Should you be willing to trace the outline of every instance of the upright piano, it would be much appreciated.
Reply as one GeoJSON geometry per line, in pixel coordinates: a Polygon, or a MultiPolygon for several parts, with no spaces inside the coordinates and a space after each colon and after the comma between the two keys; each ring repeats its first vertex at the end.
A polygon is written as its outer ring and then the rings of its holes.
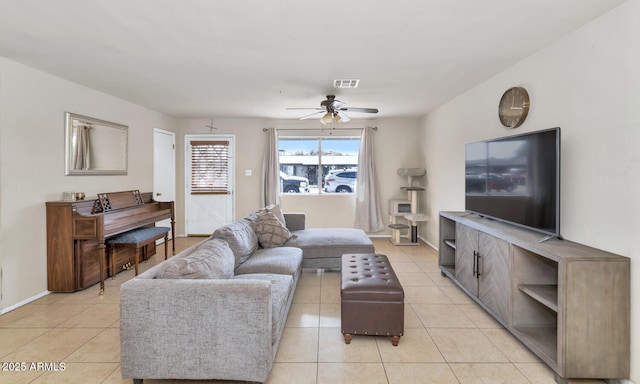
{"type": "MultiPolygon", "coordinates": [[[[55,292],[72,292],[84,289],[100,282],[100,263],[102,258],[109,269],[110,263],[106,263],[105,240],[112,236],[137,228],[154,225],[159,221],[170,219],[172,234],[175,233],[174,201],[162,202],[153,200],[151,192],[141,193],[137,191],[120,191],[122,192],[100,193],[97,198],[77,201],[46,201],[47,233],[47,256],[48,290],[55,292]]],[[[113,276],[127,263],[133,263],[135,250],[123,248],[116,253],[116,271],[107,270],[107,274],[113,276]]],[[[155,244],[150,244],[146,251],[147,256],[155,254],[155,244]]],[[[175,244],[173,250],[175,254],[175,244]]]]}

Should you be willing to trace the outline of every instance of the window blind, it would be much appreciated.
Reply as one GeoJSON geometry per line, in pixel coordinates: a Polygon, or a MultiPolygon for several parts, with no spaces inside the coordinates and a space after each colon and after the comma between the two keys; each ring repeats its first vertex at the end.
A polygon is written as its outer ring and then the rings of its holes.
{"type": "Polygon", "coordinates": [[[191,194],[229,194],[229,141],[190,141],[191,153],[191,194]]]}

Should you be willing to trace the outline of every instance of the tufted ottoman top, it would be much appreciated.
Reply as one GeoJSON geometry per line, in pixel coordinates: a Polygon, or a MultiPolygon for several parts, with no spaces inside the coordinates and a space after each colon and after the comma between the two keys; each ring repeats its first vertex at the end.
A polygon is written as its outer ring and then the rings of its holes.
{"type": "Polygon", "coordinates": [[[342,268],[341,275],[342,279],[341,292],[342,300],[391,301],[395,302],[404,300],[404,291],[388,259],[385,255],[375,254],[346,254],[342,256],[342,268]]]}

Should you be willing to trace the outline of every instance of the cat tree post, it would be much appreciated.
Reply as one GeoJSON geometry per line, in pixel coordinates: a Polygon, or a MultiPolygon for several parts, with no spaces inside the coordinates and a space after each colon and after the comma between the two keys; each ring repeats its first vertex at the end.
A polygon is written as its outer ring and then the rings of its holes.
{"type": "Polygon", "coordinates": [[[407,192],[407,198],[410,203],[411,209],[409,214],[401,213],[396,209],[392,208],[396,205],[391,203],[398,200],[390,200],[390,209],[391,223],[389,226],[392,230],[391,242],[395,245],[419,245],[418,238],[418,223],[428,221],[428,216],[417,212],[418,201],[417,196],[418,192],[424,191],[424,187],[413,186],[413,177],[421,177],[426,174],[426,170],[419,168],[399,168],[397,172],[402,176],[406,176],[408,185],[400,188],[407,192]],[[408,224],[398,223],[396,217],[402,217],[408,221],[408,224]],[[405,238],[401,234],[402,229],[409,229],[405,238]]]}

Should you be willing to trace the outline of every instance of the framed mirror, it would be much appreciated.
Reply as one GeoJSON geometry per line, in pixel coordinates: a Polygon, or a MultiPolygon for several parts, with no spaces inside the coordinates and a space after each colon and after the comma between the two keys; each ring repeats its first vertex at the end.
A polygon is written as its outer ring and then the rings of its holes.
{"type": "Polygon", "coordinates": [[[65,138],[66,146],[65,150],[66,166],[66,175],[127,175],[128,127],[123,125],[89,117],[66,112],[65,117],[66,134],[65,138]]]}

